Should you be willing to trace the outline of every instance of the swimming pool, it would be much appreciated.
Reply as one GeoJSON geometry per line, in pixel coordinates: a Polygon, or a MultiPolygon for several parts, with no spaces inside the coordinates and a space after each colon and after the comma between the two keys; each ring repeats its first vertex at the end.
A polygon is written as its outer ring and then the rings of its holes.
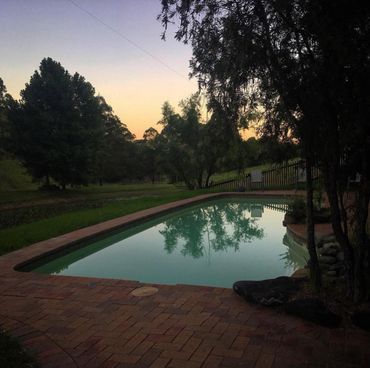
{"type": "Polygon", "coordinates": [[[76,247],[40,261],[27,268],[32,271],[45,274],[79,276],[135,280],[147,283],[204,285],[210,286],[231,287],[234,281],[245,279],[257,280],[291,274],[295,270],[304,266],[307,258],[306,249],[286,240],[286,230],[282,225],[286,201],[278,198],[221,198],[203,202],[163,215],[126,229],[119,230],[83,243],[76,247]]]}

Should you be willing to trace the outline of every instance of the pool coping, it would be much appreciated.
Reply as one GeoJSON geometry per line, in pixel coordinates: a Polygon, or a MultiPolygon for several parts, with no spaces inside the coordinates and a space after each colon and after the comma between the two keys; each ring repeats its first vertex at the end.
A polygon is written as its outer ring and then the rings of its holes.
{"type": "MultiPolygon", "coordinates": [[[[110,232],[130,226],[155,217],[159,215],[164,215],[176,210],[190,206],[199,203],[218,198],[237,197],[246,197],[250,198],[267,197],[271,197],[290,198],[299,195],[297,192],[287,191],[279,191],[269,192],[266,191],[262,192],[221,192],[201,195],[176,201],[153,207],[92,225],[42,241],[35,243],[18,250],[11,252],[0,257],[1,274],[14,272],[18,273],[30,273],[21,271],[22,268],[32,263],[41,259],[70,248],[79,243],[110,232]]],[[[85,277],[87,278],[98,279],[93,277],[85,277]]],[[[53,274],[48,276],[55,277],[53,274]]]]}

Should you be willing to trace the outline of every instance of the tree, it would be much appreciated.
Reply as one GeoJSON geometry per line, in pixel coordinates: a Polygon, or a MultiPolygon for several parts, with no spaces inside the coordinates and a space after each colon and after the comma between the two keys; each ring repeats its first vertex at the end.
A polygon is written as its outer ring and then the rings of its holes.
{"type": "Polygon", "coordinates": [[[96,170],[95,175],[102,186],[103,181],[112,182],[120,181],[132,175],[133,170],[132,160],[134,148],[132,142],[135,137],[129,130],[126,125],[121,122],[118,116],[114,115],[113,110],[106,102],[103,97],[99,97],[100,109],[102,113],[103,127],[103,136],[99,143],[96,153],[96,170]]]}
{"type": "MultiPolygon", "coordinates": [[[[366,227],[370,194],[369,104],[367,97],[370,84],[370,36],[369,31],[370,5],[343,0],[332,2],[295,0],[291,1],[261,0],[207,0],[163,0],[161,18],[165,27],[178,16],[181,21],[175,38],[193,44],[192,74],[207,91],[212,105],[219,104],[231,117],[229,124],[235,125],[237,115],[241,109],[257,110],[263,108],[265,134],[283,139],[294,137],[302,143],[309,173],[311,164],[319,163],[323,171],[332,214],[332,223],[335,234],[345,253],[348,292],[357,300],[369,296],[370,284],[370,245],[366,227]],[[343,162],[347,167],[351,164],[361,175],[361,182],[357,194],[357,210],[353,217],[352,235],[348,229],[342,215],[345,211],[340,193],[340,179],[344,178],[343,162]]],[[[314,231],[313,222],[309,220],[307,228],[308,245],[311,257],[311,275],[319,287],[320,280],[313,235],[314,231]]],[[[308,180],[307,194],[308,218],[312,218],[312,183],[308,180]]]]}
{"type": "Polygon", "coordinates": [[[231,135],[229,131],[228,131],[221,114],[220,115],[216,109],[212,114],[210,120],[204,125],[204,134],[200,143],[200,147],[202,151],[202,158],[204,162],[206,179],[205,177],[205,187],[209,186],[212,175],[225,166],[225,160],[230,159],[231,161],[235,161],[235,156],[230,158],[227,154],[236,146],[241,143],[238,139],[235,145],[235,137],[231,135]]]}
{"type": "Polygon", "coordinates": [[[184,182],[189,189],[194,189],[197,185],[197,180],[199,181],[199,172],[197,162],[196,150],[201,128],[199,118],[199,103],[198,98],[195,94],[190,99],[182,101],[180,104],[182,108],[182,115],[177,114],[169,103],[165,102],[162,108],[162,120],[158,123],[164,126],[161,133],[162,144],[165,148],[165,154],[167,161],[167,165],[168,173],[171,177],[176,178],[184,182]]]}
{"type": "Polygon", "coordinates": [[[152,127],[148,127],[150,128],[146,129],[143,135],[143,138],[145,142],[153,143],[155,140],[159,135],[158,131],[154,128],[152,127]]]}
{"type": "Polygon", "coordinates": [[[169,174],[185,182],[189,189],[208,187],[210,179],[217,169],[224,153],[229,146],[230,141],[221,117],[215,111],[212,115],[211,119],[205,124],[200,121],[200,114],[199,95],[194,93],[191,97],[180,102],[181,115],[174,112],[174,110],[167,102],[162,107],[163,117],[160,123],[164,126],[160,135],[167,159],[167,169],[169,174]]]}
{"type": "Polygon", "coordinates": [[[77,73],[72,76],[57,62],[49,58],[45,58],[41,62],[39,71],[35,71],[25,89],[21,91],[21,100],[13,105],[11,113],[12,119],[12,136],[15,142],[17,156],[36,181],[44,179],[48,186],[51,178],[64,188],[69,184],[74,185],[87,184],[93,169],[98,145],[103,133],[103,122],[100,101],[96,95],[93,86],[77,73]]]}
{"type": "Polygon", "coordinates": [[[156,177],[162,173],[163,169],[162,165],[163,163],[163,159],[161,156],[161,149],[160,144],[159,133],[154,127],[150,127],[146,129],[143,135],[143,139],[140,143],[140,161],[143,166],[143,171],[144,177],[150,177],[153,184],[154,184],[156,177]]]}
{"type": "Polygon", "coordinates": [[[9,116],[9,107],[13,101],[12,97],[8,94],[5,86],[2,79],[0,77],[0,157],[6,153],[8,153],[10,149],[10,137],[9,116]]]}

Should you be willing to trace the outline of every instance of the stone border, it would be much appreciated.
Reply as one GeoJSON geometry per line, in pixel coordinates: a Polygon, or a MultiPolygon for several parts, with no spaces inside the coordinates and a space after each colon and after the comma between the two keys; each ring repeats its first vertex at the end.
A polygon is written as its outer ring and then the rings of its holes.
{"type": "Polygon", "coordinates": [[[18,272],[24,267],[34,262],[69,248],[73,247],[82,242],[115,230],[124,228],[139,223],[157,216],[167,214],[176,210],[190,206],[199,203],[218,198],[237,197],[247,197],[251,198],[266,197],[284,197],[288,198],[296,196],[297,192],[287,191],[266,191],[264,192],[224,192],[200,195],[198,196],[172,202],[133,213],[106,221],[80,229],[49,239],[30,245],[0,257],[0,265],[3,273],[18,272]]]}

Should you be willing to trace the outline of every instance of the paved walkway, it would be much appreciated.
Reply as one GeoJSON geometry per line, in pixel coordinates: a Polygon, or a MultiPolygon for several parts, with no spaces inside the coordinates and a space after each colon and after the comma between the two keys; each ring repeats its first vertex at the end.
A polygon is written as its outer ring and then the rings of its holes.
{"type": "MultiPolygon", "coordinates": [[[[188,368],[246,367],[265,368],[276,367],[370,367],[370,334],[351,327],[332,330],[320,327],[269,309],[248,304],[229,289],[204,287],[156,285],[158,292],[152,296],[136,297],[130,293],[142,284],[129,281],[43,275],[14,271],[14,266],[46,252],[54,251],[84,237],[104,231],[109,227],[120,226],[125,222],[136,220],[139,215],[135,214],[67,234],[0,257],[0,324],[12,334],[18,336],[26,348],[35,353],[44,368],[73,367],[147,367],[188,368]]],[[[173,204],[162,206],[158,210],[168,210],[173,204]]],[[[155,209],[143,211],[146,215],[152,214],[155,209]]]]}

